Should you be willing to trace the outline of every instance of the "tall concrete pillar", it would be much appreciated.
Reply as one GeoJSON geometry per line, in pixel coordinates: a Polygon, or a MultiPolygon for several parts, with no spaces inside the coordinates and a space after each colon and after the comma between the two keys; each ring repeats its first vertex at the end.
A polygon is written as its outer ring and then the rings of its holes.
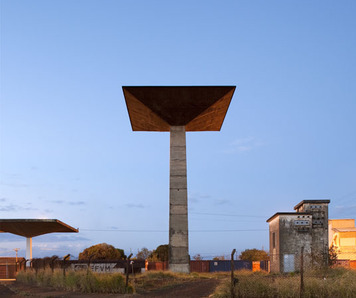
{"type": "Polygon", "coordinates": [[[133,132],[134,131],[151,131],[170,132],[170,198],[169,241],[169,270],[176,272],[189,272],[188,235],[187,190],[186,147],[185,131],[220,131],[222,125],[231,100],[235,90],[235,86],[123,86],[123,90],[133,132]]]}
{"type": "Polygon", "coordinates": [[[171,271],[188,273],[190,272],[188,242],[188,218],[187,195],[187,177],[186,154],[186,147],[185,126],[171,126],[170,131],[170,204],[169,237],[169,268],[171,271]]]}

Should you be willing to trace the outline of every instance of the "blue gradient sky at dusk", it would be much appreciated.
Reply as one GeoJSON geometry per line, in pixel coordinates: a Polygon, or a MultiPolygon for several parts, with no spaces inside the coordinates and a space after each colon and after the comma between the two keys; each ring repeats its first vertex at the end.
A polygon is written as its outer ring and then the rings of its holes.
{"type": "MultiPolygon", "coordinates": [[[[152,249],[168,242],[169,150],[169,133],[132,132],[122,90],[123,85],[237,85],[236,90],[221,131],[187,133],[188,187],[190,255],[199,253],[206,258],[229,253],[234,247],[239,251],[249,248],[268,248],[268,218],[278,211],[290,211],[303,199],[330,199],[330,218],[356,218],[356,1],[350,1],[149,1],[67,0],[37,1],[1,0],[1,87],[0,118],[0,218],[56,218],[79,229],[79,234],[52,234],[33,238],[33,257],[71,254],[76,255],[90,245],[105,242],[134,253],[143,246],[152,249]]],[[[8,234],[0,234],[0,255],[14,256],[13,248],[20,248],[19,255],[25,255],[25,239],[8,234]]]]}

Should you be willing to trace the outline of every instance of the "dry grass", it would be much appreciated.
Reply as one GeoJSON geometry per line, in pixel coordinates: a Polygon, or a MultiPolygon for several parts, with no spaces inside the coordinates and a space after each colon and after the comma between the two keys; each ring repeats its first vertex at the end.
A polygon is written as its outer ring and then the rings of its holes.
{"type": "MultiPolygon", "coordinates": [[[[125,280],[123,275],[118,273],[108,274],[100,274],[84,271],[68,271],[65,277],[62,270],[55,270],[53,274],[51,270],[40,270],[37,274],[33,271],[19,272],[17,276],[17,280],[24,283],[36,285],[44,287],[52,287],[69,291],[77,291],[87,293],[126,293],[125,280]]],[[[130,284],[126,292],[132,293],[133,292],[133,288],[130,284]]]]}
{"type": "Polygon", "coordinates": [[[136,292],[140,293],[144,293],[155,290],[169,288],[179,284],[181,284],[194,279],[199,278],[199,276],[194,274],[184,274],[168,272],[160,271],[151,271],[138,275],[133,279],[132,283],[134,287],[136,292]]]}
{"type": "Polygon", "coordinates": [[[177,285],[196,280],[207,279],[215,279],[223,281],[227,280],[231,273],[226,272],[204,273],[200,273],[194,272],[189,274],[179,273],[174,273],[166,271],[151,271],[136,276],[136,277],[132,282],[136,292],[141,294],[160,289],[165,289],[173,287],[177,285]]]}
{"type": "MultiPolygon", "coordinates": [[[[35,272],[19,272],[18,280],[30,284],[35,284],[41,286],[48,286],[71,291],[78,291],[92,293],[125,293],[125,277],[121,274],[97,274],[84,271],[80,272],[68,271],[64,279],[62,271],[55,271],[52,275],[52,271],[38,271],[37,277],[35,272]]],[[[239,278],[235,290],[236,297],[300,297],[300,274],[270,274],[263,272],[239,271],[235,271],[235,277],[239,278]]],[[[151,271],[145,273],[136,275],[134,278],[130,276],[130,284],[129,292],[147,293],[154,290],[171,288],[173,286],[200,279],[216,279],[221,280],[221,284],[216,290],[212,297],[217,298],[230,297],[230,272],[202,273],[181,274],[164,271],[151,271]]],[[[304,283],[305,287],[304,297],[356,297],[356,271],[340,268],[323,271],[313,271],[305,273],[304,283]]]]}
{"type": "MultiPolygon", "coordinates": [[[[236,286],[235,291],[236,297],[300,297],[300,274],[277,275],[259,272],[240,271],[236,271],[235,276],[239,280],[236,286]]],[[[304,277],[304,297],[356,297],[356,271],[340,268],[326,271],[315,271],[306,273],[304,277]]],[[[225,281],[218,287],[213,296],[215,298],[230,297],[230,279],[227,277],[225,281]]]]}

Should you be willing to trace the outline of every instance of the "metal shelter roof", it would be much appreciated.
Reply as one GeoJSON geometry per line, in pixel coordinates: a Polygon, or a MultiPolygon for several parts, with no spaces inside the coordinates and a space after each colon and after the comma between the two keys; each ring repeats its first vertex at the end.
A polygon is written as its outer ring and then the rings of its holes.
{"type": "Polygon", "coordinates": [[[218,131],[220,130],[230,103],[235,90],[236,86],[122,86],[133,131],[170,131],[170,126],[185,126],[185,131],[218,131]]]}
{"type": "Polygon", "coordinates": [[[41,235],[49,233],[58,232],[62,233],[65,232],[69,232],[78,233],[79,229],[76,229],[56,219],[0,219],[0,232],[5,232],[14,234],[30,238],[41,235]]]}

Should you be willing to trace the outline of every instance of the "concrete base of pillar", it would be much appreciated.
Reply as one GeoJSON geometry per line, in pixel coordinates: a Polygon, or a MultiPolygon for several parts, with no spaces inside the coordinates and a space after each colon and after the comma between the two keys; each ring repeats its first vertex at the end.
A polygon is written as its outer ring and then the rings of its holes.
{"type": "Polygon", "coordinates": [[[173,272],[182,273],[190,273],[190,268],[189,264],[169,264],[169,270],[173,272]]]}

